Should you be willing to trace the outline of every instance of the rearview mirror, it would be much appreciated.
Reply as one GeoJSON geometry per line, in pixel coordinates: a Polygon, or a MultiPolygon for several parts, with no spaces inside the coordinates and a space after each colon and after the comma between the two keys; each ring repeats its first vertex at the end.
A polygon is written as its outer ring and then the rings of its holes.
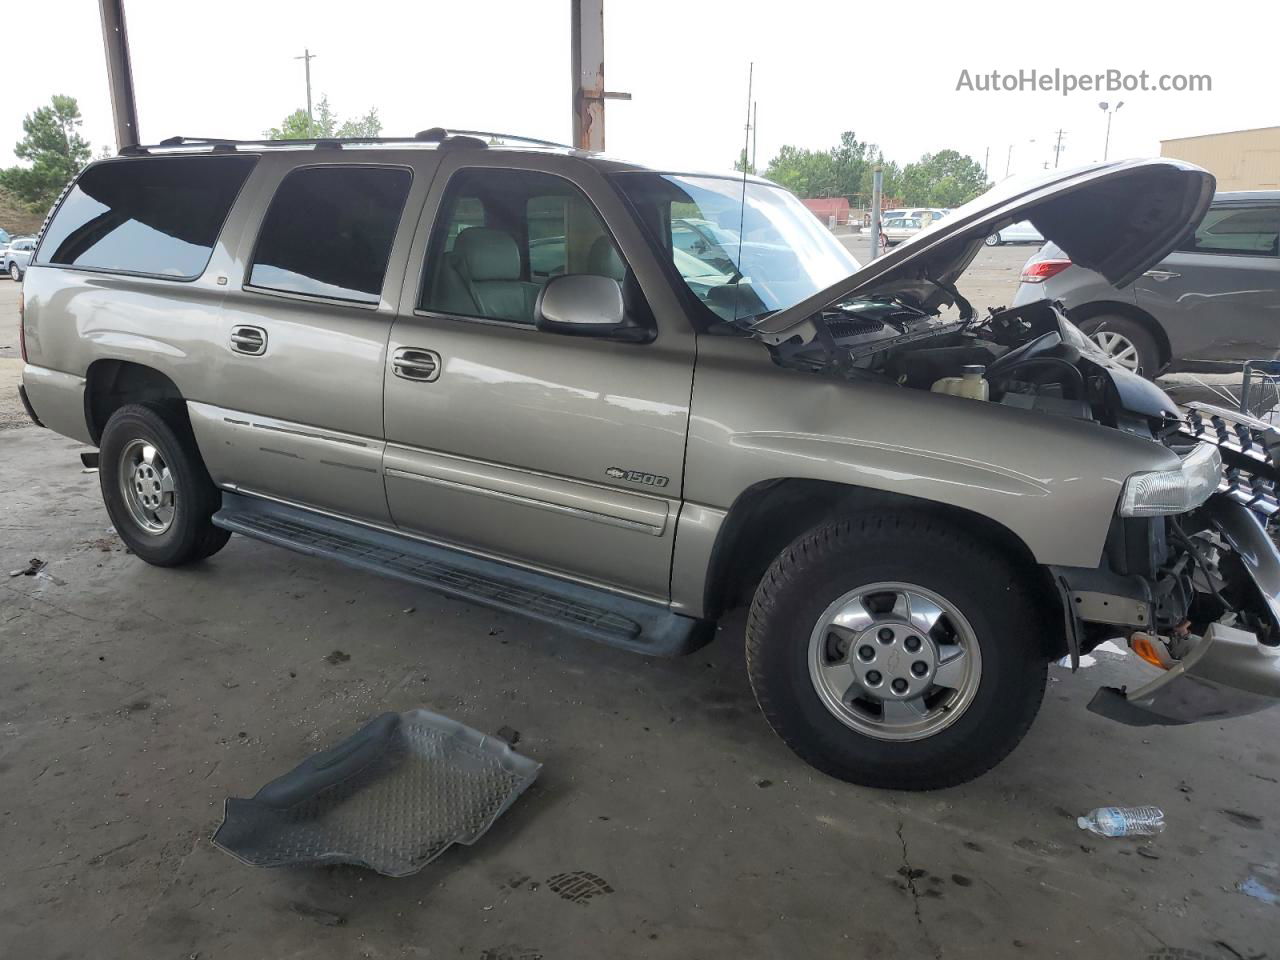
{"type": "Polygon", "coordinates": [[[627,317],[621,283],[609,277],[585,274],[568,274],[551,278],[539,294],[535,309],[535,325],[538,330],[569,335],[603,337],[623,339],[642,339],[635,334],[645,332],[627,317]]]}

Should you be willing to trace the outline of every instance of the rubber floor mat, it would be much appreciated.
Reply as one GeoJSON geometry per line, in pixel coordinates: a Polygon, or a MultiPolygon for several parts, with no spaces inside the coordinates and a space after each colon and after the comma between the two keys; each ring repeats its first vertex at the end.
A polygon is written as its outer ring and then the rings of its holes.
{"type": "Polygon", "coordinates": [[[304,761],[296,769],[261,788],[251,799],[227,798],[222,822],[212,838],[215,844],[246,864],[261,866],[355,864],[392,877],[411,876],[454,843],[473,844],[536,778],[542,765],[513,751],[507,743],[427,710],[383,714],[345,741],[304,761]]]}

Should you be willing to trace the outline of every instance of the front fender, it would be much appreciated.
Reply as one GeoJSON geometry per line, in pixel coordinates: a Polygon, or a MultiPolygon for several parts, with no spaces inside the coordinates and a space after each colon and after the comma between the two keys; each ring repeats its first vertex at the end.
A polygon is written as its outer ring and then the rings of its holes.
{"type": "Polygon", "coordinates": [[[786,370],[773,364],[763,346],[739,341],[716,341],[706,350],[701,339],[687,454],[685,497],[691,504],[726,511],[741,492],[763,481],[780,478],[813,479],[890,492],[956,507],[990,518],[1023,541],[1039,564],[1084,567],[1097,567],[1123,483],[1132,473],[1176,467],[1177,455],[1158,442],[1092,423],[989,403],[875,383],[856,382],[786,370]]]}

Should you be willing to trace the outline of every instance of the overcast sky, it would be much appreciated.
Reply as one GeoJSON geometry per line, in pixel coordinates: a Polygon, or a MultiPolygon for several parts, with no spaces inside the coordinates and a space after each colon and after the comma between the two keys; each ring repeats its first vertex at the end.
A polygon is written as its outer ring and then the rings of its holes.
{"type": "MultiPolygon", "coordinates": [[[[824,149],[850,128],[902,164],[937,149],[956,148],[982,162],[989,148],[991,179],[1003,179],[1012,143],[1012,174],[1030,174],[1052,160],[1057,128],[1064,128],[1062,165],[1101,160],[1106,120],[1098,101],[1125,101],[1112,124],[1111,157],[1157,155],[1161,138],[1280,124],[1275,45],[1280,32],[1280,2],[1236,2],[1222,18],[1197,5],[1101,2],[1005,3],[732,2],[728,0],[605,0],[606,85],[635,97],[607,104],[608,151],[620,157],[693,169],[729,169],[743,143],[748,63],[754,60],[761,168],[782,143],[824,149]],[[1089,74],[1110,68],[1133,73],[1211,75],[1212,92],[1077,93],[956,91],[960,75],[1029,69],[1089,74]]],[[[311,48],[313,95],[327,94],[341,118],[378,107],[387,135],[405,135],[436,125],[511,131],[559,141],[570,139],[569,1],[565,0],[362,0],[358,3],[280,0],[125,0],[142,136],[149,143],[173,135],[257,137],[305,102],[302,51],[311,48]]],[[[97,0],[37,0],[6,5],[6,93],[0,105],[0,164],[10,164],[24,115],[57,92],[77,97],[95,153],[113,141],[97,0]]]]}

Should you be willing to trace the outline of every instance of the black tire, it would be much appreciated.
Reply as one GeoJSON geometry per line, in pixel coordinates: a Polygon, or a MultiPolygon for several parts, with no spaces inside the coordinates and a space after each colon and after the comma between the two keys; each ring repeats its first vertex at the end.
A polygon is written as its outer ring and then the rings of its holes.
{"type": "Polygon", "coordinates": [[[112,414],[102,434],[100,445],[99,476],[104,503],[117,532],[128,547],[143,560],[156,566],[176,566],[210,557],[227,543],[230,533],[211,524],[211,517],[220,505],[220,493],[211,480],[200,455],[182,405],[147,402],[125,405],[112,414]],[[155,447],[172,477],[175,489],[171,521],[163,532],[149,532],[132,513],[122,486],[121,461],[132,442],[141,440],[155,447]]]}
{"type": "Polygon", "coordinates": [[[1014,566],[1005,556],[945,522],[904,512],[855,516],[813,529],[786,548],[767,571],[754,596],[746,632],[747,669],[758,704],[773,729],[802,760],[838,779],[871,787],[907,790],[927,790],[957,785],[981,775],[1007,756],[1029,729],[1044,696],[1048,658],[1041,639],[1046,632],[1029,592],[1021,586],[1014,566]],[[969,622],[980,646],[981,669],[973,699],[951,724],[922,739],[887,741],[854,730],[836,717],[822,700],[809,673],[809,641],[825,609],[852,589],[886,581],[900,581],[926,588],[954,605],[969,622]]]}
{"type": "Polygon", "coordinates": [[[1161,352],[1154,336],[1141,322],[1124,316],[1112,314],[1105,314],[1090,318],[1080,324],[1080,329],[1092,338],[1101,332],[1109,331],[1118,334],[1128,340],[1133,346],[1138,356],[1138,364],[1141,374],[1151,380],[1162,372],[1161,352]]]}
{"type": "Polygon", "coordinates": [[[9,272],[10,278],[15,282],[20,282],[22,278],[22,271],[15,261],[9,265],[9,272]]]}
{"type": "Polygon", "coordinates": [[[1001,245],[1002,241],[998,233],[988,236],[984,242],[985,246],[994,247],[1001,245]]]}

